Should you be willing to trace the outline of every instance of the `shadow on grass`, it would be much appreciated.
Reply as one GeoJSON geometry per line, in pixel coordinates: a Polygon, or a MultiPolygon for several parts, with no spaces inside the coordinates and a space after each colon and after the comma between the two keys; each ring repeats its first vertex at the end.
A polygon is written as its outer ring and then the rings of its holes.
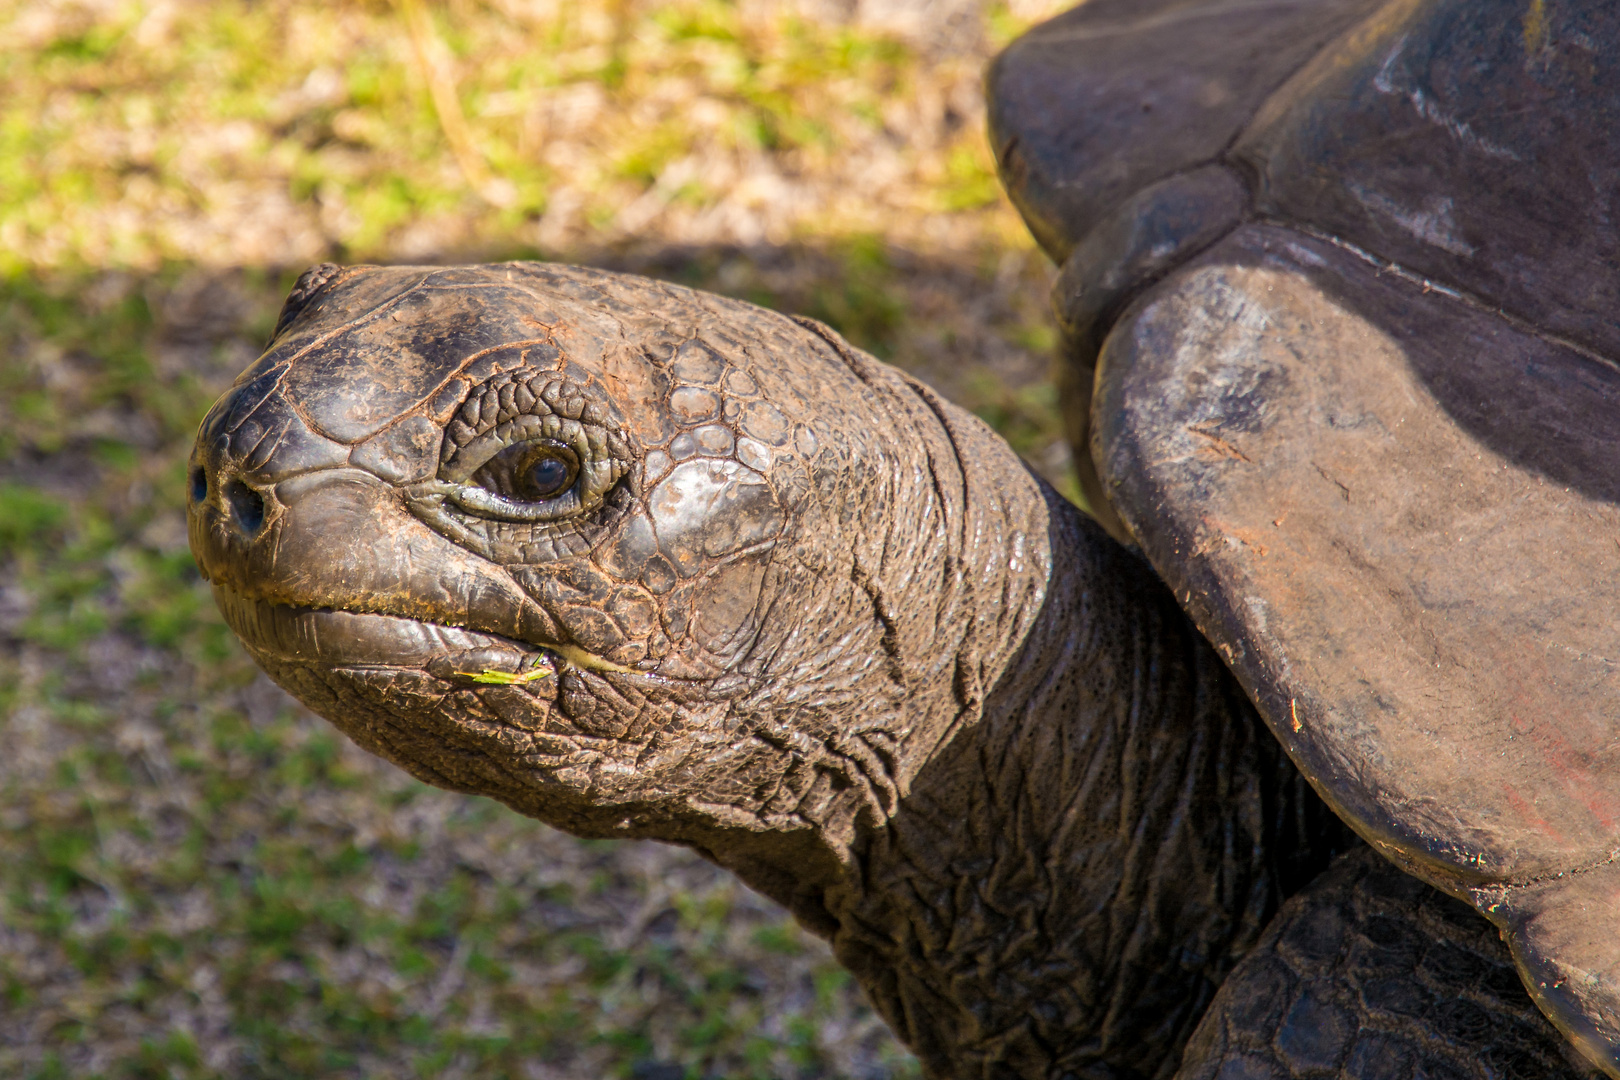
{"type": "MultiPolygon", "coordinates": [[[[185,550],[184,461],[201,413],[258,352],[297,269],[216,271],[175,266],[150,277],[111,274],[0,283],[0,711],[5,724],[0,786],[0,1074],[23,1077],[909,1077],[916,1071],[826,952],[777,909],[688,853],[652,844],[579,843],[484,800],[432,791],[358,751],[259,676],[223,627],[185,550]]],[[[1020,257],[985,266],[942,264],[865,242],[834,249],[669,250],[582,258],[817,316],[986,417],[1060,484],[1067,470],[1047,374],[1046,267],[1020,257]]]]}

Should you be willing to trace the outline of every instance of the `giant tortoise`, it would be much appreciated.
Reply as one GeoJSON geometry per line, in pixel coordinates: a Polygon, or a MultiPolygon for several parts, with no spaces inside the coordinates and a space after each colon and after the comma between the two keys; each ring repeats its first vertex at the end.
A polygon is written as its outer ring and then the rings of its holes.
{"type": "Polygon", "coordinates": [[[986,426],[819,324],[638,277],[550,265],[314,268],[293,289],[269,347],[205,418],[191,467],[190,544],[228,622],[271,677],[353,738],[433,784],[482,793],[581,836],[654,837],[690,846],[785,905],[851,969],[934,1077],[1546,1076],[1620,1070],[1620,801],[1614,728],[1620,464],[1615,192],[1620,190],[1620,6],[1544,0],[1094,0],[1015,42],[990,71],[992,139],[1011,195],[1062,270],[1055,294],[1068,348],[1067,398],[1104,528],[1054,494],[986,426]]]}

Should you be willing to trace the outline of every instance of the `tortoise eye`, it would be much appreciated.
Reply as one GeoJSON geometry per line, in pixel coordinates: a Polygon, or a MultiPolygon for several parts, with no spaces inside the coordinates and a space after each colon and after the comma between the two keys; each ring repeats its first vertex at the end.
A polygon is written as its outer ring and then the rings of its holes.
{"type": "Polygon", "coordinates": [[[519,478],[519,493],[533,500],[549,499],[567,490],[573,483],[578,471],[560,458],[547,454],[527,465],[519,478]]]}
{"type": "Polygon", "coordinates": [[[570,382],[552,370],[529,378],[527,391],[509,390],[509,382],[496,381],[464,403],[457,422],[446,429],[432,498],[441,497],[458,511],[489,521],[560,529],[587,525],[636,461],[612,402],[600,388],[570,382]]]}
{"type": "Polygon", "coordinates": [[[504,499],[528,503],[546,502],[565,494],[574,486],[580,471],[579,462],[574,450],[560,443],[547,440],[518,443],[506,448],[488,461],[470,478],[472,483],[504,499]]]}

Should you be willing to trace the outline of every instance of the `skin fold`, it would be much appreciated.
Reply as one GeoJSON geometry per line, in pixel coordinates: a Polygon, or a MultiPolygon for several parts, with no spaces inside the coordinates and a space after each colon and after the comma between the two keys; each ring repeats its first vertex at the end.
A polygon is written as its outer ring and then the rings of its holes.
{"type": "MultiPolygon", "coordinates": [[[[1294,770],[1235,682],[1149,568],[1046,486],[983,424],[814,323],[638,277],[539,264],[450,268],[317,267],[299,280],[266,353],[207,414],[191,465],[190,544],[229,624],[272,678],[359,743],[432,784],[482,794],[583,837],[651,837],[690,846],[784,905],[832,946],[933,1077],[1168,1077],[1228,973],[1257,949],[1277,908],[1355,842],[1294,770]]],[[[1206,1032],[1206,1065],[1251,1046],[1206,1032]]],[[[1222,1023],[1242,1013],[1242,988],[1223,991],[1222,1023]]]]}

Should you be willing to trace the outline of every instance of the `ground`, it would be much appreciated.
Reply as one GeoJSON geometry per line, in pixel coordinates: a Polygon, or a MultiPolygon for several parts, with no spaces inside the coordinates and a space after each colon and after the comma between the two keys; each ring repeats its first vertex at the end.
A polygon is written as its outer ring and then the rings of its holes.
{"type": "Polygon", "coordinates": [[[551,258],[637,270],[823,318],[881,357],[908,367],[990,421],[1063,490],[1073,491],[1047,376],[1053,333],[1045,302],[1051,271],[999,194],[984,141],[980,71],[997,46],[1059,4],[971,0],[479,2],[0,0],[0,839],[0,1075],[23,1077],[905,1078],[917,1072],[822,946],[780,911],[690,854],[651,844],[577,842],[484,800],[440,793],[361,753],[259,676],[220,622],[185,548],[183,463],[201,413],[262,346],[285,288],[309,262],[551,258]]]}

